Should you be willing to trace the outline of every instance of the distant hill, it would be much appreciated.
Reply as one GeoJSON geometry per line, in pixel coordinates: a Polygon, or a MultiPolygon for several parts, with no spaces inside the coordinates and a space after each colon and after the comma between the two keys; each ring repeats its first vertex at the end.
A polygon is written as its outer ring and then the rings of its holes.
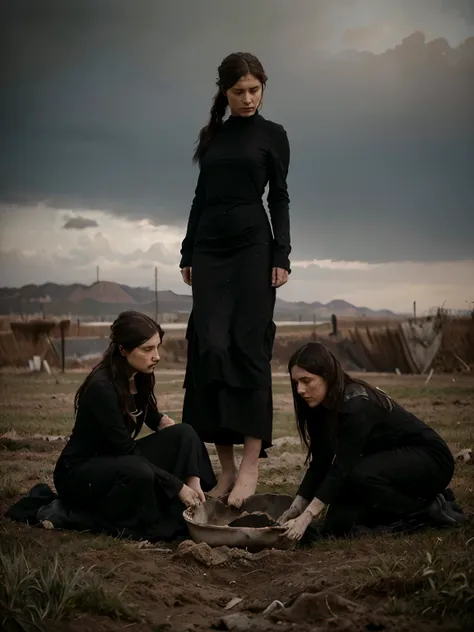
{"type": "Polygon", "coordinates": [[[281,299],[277,299],[276,304],[276,313],[278,318],[284,320],[296,320],[311,321],[315,316],[317,320],[327,320],[334,314],[341,318],[359,318],[363,317],[380,318],[395,318],[399,316],[390,310],[374,310],[364,307],[357,307],[343,300],[334,300],[326,304],[319,302],[308,303],[300,301],[298,302],[289,302],[281,299]]]}
{"type": "Polygon", "coordinates": [[[120,285],[114,282],[100,281],[88,287],[76,287],[68,298],[69,301],[76,304],[86,300],[93,300],[100,303],[115,304],[130,304],[138,302],[120,285]]]}
{"type": "MultiPolygon", "coordinates": [[[[20,288],[0,287],[0,314],[24,313],[28,314],[37,313],[43,310],[50,315],[69,315],[96,318],[111,318],[121,311],[131,309],[153,313],[155,309],[155,292],[147,288],[134,287],[106,281],[100,281],[88,286],[79,284],[63,285],[51,283],[40,285],[29,284],[20,288]]],[[[343,318],[361,317],[394,318],[396,314],[388,310],[372,310],[368,308],[355,306],[344,300],[336,299],[326,304],[316,301],[311,303],[302,301],[294,302],[277,299],[276,303],[275,316],[278,320],[298,321],[327,320],[333,314],[343,318]]],[[[159,313],[189,313],[192,306],[192,296],[179,294],[167,290],[158,292],[159,313]]]]}

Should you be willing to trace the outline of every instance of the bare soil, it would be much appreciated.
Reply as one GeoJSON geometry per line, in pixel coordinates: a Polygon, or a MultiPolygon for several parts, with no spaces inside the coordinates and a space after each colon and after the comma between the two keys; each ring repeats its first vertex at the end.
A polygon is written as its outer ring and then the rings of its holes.
{"type": "MultiPolygon", "coordinates": [[[[64,568],[88,569],[110,595],[114,595],[134,613],[132,619],[117,618],[113,610],[101,614],[99,606],[75,607],[57,622],[53,617],[38,623],[49,632],[73,632],[131,630],[140,632],[229,630],[284,631],[290,630],[401,631],[469,630],[474,626],[474,522],[458,529],[429,531],[408,536],[363,537],[353,541],[318,541],[309,548],[286,551],[273,550],[253,555],[242,551],[197,547],[191,542],[156,545],[150,548],[106,537],[29,527],[0,519],[0,550],[7,555],[20,545],[33,569],[55,554],[64,568]],[[262,614],[275,600],[284,604],[285,608],[262,614]],[[225,606],[239,599],[229,610],[225,606]]],[[[38,481],[52,485],[52,469],[64,442],[56,437],[67,436],[72,426],[72,398],[84,375],[75,371],[62,376],[0,374],[0,482],[0,514],[38,481]]],[[[426,387],[423,378],[381,375],[363,376],[384,389],[443,434],[454,453],[474,446],[474,376],[435,375],[426,387]]],[[[288,380],[279,373],[275,374],[275,445],[261,464],[259,491],[294,493],[304,471],[304,458],[295,431],[288,380]]],[[[157,401],[179,422],[182,399],[181,374],[161,372],[157,376],[157,401]]],[[[466,511],[474,511],[474,466],[472,461],[458,463],[452,488],[466,511]]],[[[209,446],[213,462],[218,470],[214,449],[209,446]]]]}

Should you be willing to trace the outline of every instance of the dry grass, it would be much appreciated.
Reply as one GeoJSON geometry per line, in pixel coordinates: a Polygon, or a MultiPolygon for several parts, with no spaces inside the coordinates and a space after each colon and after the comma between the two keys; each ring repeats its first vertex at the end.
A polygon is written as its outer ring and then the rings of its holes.
{"type": "MultiPolygon", "coordinates": [[[[121,541],[103,537],[30,528],[4,520],[0,522],[1,555],[0,562],[0,611],[20,631],[33,622],[48,631],[120,630],[134,624],[130,629],[142,631],[165,629],[206,631],[233,596],[241,596],[243,609],[264,608],[274,599],[286,600],[321,583],[358,603],[367,614],[349,630],[369,629],[466,630],[474,618],[474,582],[473,567],[474,527],[471,523],[457,530],[423,532],[407,537],[367,537],[354,541],[317,541],[310,550],[298,551],[247,565],[205,568],[173,560],[164,552],[140,552],[121,541]]],[[[52,485],[52,469],[64,442],[39,440],[38,435],[64,435],[72,429],[72,397],[84,375],[73,371],[62,376],[0,374],[0,433],[8,436],[0,440],[0,506],[4,509],[39,481],[52,485]]],[[[423,377],[373,375],[370,379],[437,429],[446,438],[453,452],[474,445],[474,376],[435,375],[426,388],[423,377]]],[[[274,378],[275,398],[275,446],[261,463],[260,491],[294,493],[303,474],[303,456],[294,427],[288,379],[277,373],[274,378]]],[[[183,394],[181,373],[163,371],[157,374],[157,394],[160,405],[179,421],[183,394]]],[[[474,512],[472,463],[458,463],[452,487],[463,507],[474,512]]],[[[214,449],[210,447],[212,462],[217,465],[214,449]]]]}
{"type": "Polygon", "coordinates": [[[68,617],[71,613],[86,612],[128,621],[137,621],[137,617],[130,608],[125,605],[119,592],[113,593],[105,589],[105,582],[92,572],[92,568],[73,567],[56,554],[49,558],[33,555],[16,542],[12,549],[0,548],[0,624],[4,630],[24,627],[33,623],[39,628],[43,622],[51,623],[68,617]]]}
{"type": "MultiPolygon", "coordinates": [[[[470,318],[456,318],[452,317],[447,320],[442,346],[433,363],[434,369],[439,372],[448,372],[465,370],[465,363],[474,370],[474,320],[470,318]]],[[[0,367],[26,367],[30,358],[36,353],[42,354],[51,366],[58,367],[60,362],[58,354],[51,346],[46,338],[36,345],[20,336],[15,337],[11,331],[2,330],[7,321],[0,317],[0,323],[4,323],[0,329],[0,367]]],[[[273,364],[275,368],[284,366],[293,351],[306,341],[312,339],[327,340],[332,327],[328,322],[320,325],[284,326],[278,327],[273,352],[273,364]]],[[[400,321],[396,319],[341,319],[338,325],[341,336],[350,340],[354,331],[358,328],[364,333],[368,326],[373,338],[383,338],[378,354],[384,355],[388,348],[387,367],[398,366],[404,371],[405,361],[395,356],[387,341],[386,331],[394,332],[400,321]]],[[[186,342],[183,330],[166,329],[166,335],[163,353],[163,366],[167,368],[184,368],[186,361],[186,342]]],[[[110,332],[108,325],[92,324],[72,322],[66,335],[67,339],[82,338],[98,338],[104,340],[104,348],[110,332]]],[[[73,360],[69,368],[92,365],[96,360],[80,361],[73,360]]],[[[58,341],[60,334],[58,325],[52,332],[51,337],[58,341]]]]}

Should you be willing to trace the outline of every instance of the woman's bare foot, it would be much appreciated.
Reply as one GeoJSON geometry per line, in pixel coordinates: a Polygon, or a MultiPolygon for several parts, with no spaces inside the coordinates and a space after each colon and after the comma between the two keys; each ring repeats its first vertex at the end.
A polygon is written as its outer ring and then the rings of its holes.
{"type": "Polygon", "coordinates": [[[192,476],[187,479],[186,484],[189,487],[197,493],[199,498],[201,502],[205,502],[206,500],[205,496],[200,484],[200,480],[197,476],[192,476]]]}
{"type": "Polygon", "coordinates": [[[236,481],[237,475],[237,471],[236,469],[232,472],[223,472],[220,477],[218,483],[207,495],[213,498],[219,498],[228,494],[233,488],[236,481]]]}
{"type": "Polygon", "coordinates": [[[241,465],[237,479],[233,489],[228,498],[227,504],[236,508],[240,508],[246,499],[255,494],[258,480],[258,463],[252,466],[241,464],[241,465]]]}

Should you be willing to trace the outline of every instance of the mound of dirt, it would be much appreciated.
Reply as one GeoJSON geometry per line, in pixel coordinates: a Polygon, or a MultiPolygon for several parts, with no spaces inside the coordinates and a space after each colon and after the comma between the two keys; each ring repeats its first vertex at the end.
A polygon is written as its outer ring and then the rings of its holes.
{"type": "Polygon", "coordinates": [[[207,543],[196,543],[191,540],[186,540],[178,546],[173,558],[186,560],[199,563],[207,567],[220,566],[232,561],[240,561],[244,563],[250,563],[268,556],[276,551],[270,550],[266,550],[253,554],[243,549],[232,548],[225,546],[211,548],[207,543]]]}
{"type": "Polygon", "coordinates": [[[413,620],[387,616],[380,612],[373,612],[367,606],[348,599],[330,590],[324,590],[319,592],[303,592],[288,601],[285,605],[280,602],[274,602],[261,614],[254,617],[245,612],[239,612],[223,616],[214,625],[212,629],[239,632],[287,632],[291,631],[332,632],[367,632],[368,630],[384,632],[412,632],[416,630],[420,632],[432,632],[436,628],[422,626],[413,620]]]}
{"type": "Polygon", "coordinates": [[[230,527],[240,527],[261,528],[275,526],[278,524],[265,512],[260,512],[256,511],[251,513],[245,512],[238,518],[234,520],[227,525],[230,527]]]}

